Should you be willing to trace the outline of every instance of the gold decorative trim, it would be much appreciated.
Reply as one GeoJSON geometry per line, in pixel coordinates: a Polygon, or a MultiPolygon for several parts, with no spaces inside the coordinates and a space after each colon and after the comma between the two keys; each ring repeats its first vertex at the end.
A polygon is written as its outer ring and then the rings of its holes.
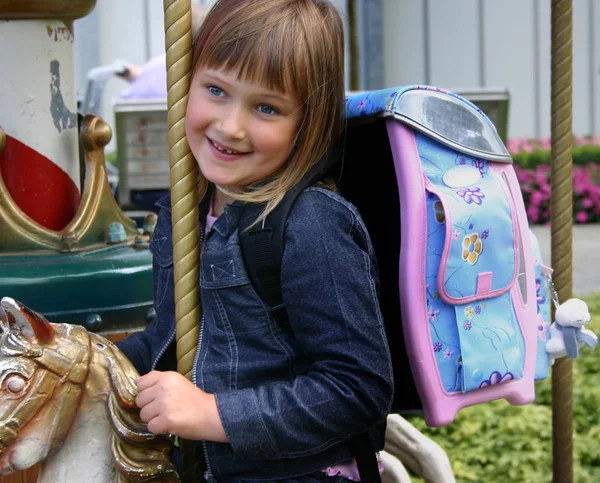
{"type": "Polygon", "coordinates": [[[56,19],[71,20],[83,17],[89,14],[95,6],[96,0],[4,0],[0,2],[0,20],[53,18],[56,19]]]}
{"type": "Polygon", "coordinates": [[[81,246],[105,243],[109,224],[116,222],[122,223],[128,239],[132,239],[138,234],[135,222],[124,215],[114,198],[107,177],[104,153],[104,147],[109,143],[112,136],[112,131],[109,125],[98,116],[88,115],[83,119],[80,136],[84,148],[85,156],[85,181],[80,206],[73,220],[63,231],[69,231],[75,234],[81,246]]]}
{"type": "MultiPolygon", "coordinates": [[[[17,206],[7,189],[0,174],[0,235],[0,255],[13,255],[18,253],[39,254],[55,252],[88,251],[106,245],[109,224],[119,222],[124,228],[127,240],[123,243],[133,244],[138,232],[134,221],[124,215],[114,198],[107,177],[105,164],[104,149],[112,137],[112,132],[107,123],[97,116],[88,115],[84,118],[80,135],[84,151],[85,161],[85,181],[79,207],[72,221],[61,231],[50,230],[33,221],[17,206]]],[[[0,148],[5,142],[5,135],[0,127],[0,148]]]]}

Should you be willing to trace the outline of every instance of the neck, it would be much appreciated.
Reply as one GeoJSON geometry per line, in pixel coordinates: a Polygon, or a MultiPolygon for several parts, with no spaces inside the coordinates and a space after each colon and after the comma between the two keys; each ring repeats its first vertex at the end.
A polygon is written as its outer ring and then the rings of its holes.
{"type": "Polygon", "coordinates": [[[230,203],[234,200],[231,197],[225,194],[217,187],[214,191],[213,198],[211,202],[212,204],[212,215],[216,217],[220,216],[224,211],[224,205],[230,203]]]}
{"type": "Polygon", "coordinates": [[[112,463],[111,444],[112,429],[106,415],[106,400],[102,397],[79,408],[78,414],[68,435],[62,447],[42,464],[37,483],[76,482],[89,482],[96,481],[106,483],[116,481],[116,474],[112,463]]]}

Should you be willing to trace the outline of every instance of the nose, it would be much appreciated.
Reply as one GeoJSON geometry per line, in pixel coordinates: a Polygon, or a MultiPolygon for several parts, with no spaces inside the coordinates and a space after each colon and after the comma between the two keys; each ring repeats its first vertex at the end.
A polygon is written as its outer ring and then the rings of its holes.
{"type": "Polygon", "coordinates": [[[222,135],[227,138],[239,140],[245,138],[246,124],[246,114],[242,106],[236,105],[231,105],[226,109],[224,109],[217,125],[217,128],[222,135]]]}

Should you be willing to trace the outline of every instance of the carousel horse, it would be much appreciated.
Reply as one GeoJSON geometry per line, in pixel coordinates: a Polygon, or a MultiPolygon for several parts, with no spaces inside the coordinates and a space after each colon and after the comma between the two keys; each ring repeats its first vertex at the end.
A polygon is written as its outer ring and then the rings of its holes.
{"type": "MultiPolygon", "coordinates": [[[[139,375],[129,361],[110,341],[79,326],[49,323],[43,316],[6,296],[0,303],[0,476],[31,467],[38,462],[42,462],[38,482],[46,483],[142,481],[179,482],[179,478],[170,460],[171,441],[167,436],[151,434],[141,420],[135,402],[137,390],[133,380],[139,375]]],[[[441,448],[398,415],[388,417],[385,451],[380,454],[385,467],[383,483],[407,483],[410,478],[400,459],[414,472],[429,481],[439,483],[454,483],[454,478],[447,457],[441,448]]]]}
{"type": "Polygon", "coordinates": [[[152,481],[179,482],[176,470],[170,461],[171,441],[165,436],[157,436],[148,432],[135,405],[136,387],[133,381],[138,374],[131,364],[110,341],[79,326],[50,323],[42,316],[6,296],[1,302],[0,319],[0,476],[30,467],[42,461],[38,481],[43,483],[152,481]]]}

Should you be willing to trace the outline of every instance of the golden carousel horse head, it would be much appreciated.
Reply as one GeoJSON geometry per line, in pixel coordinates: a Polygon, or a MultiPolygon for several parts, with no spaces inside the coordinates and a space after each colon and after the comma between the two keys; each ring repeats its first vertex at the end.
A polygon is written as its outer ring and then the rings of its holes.
{"type": "Polygon", "coordinates": [[[109,427],[110,449],[103,457],[114,459],[114,466],[125,479],[135,481],[179,481],[174,467],[169,460],[171,441],[166,437],[150,434],[141,419],[134,400],[138,390],[133,381],[139,374],[113,343],[76,325],[50,323],[42,316],[10,298],[4,297],[0,304],[0,475],[27,468],[59,452],[72,433],[83,427],[109,427]],[[82,422],[87,415],[111,421],[82,422]],[[102,410],[93,410],[102,404],[102,410]]]}

